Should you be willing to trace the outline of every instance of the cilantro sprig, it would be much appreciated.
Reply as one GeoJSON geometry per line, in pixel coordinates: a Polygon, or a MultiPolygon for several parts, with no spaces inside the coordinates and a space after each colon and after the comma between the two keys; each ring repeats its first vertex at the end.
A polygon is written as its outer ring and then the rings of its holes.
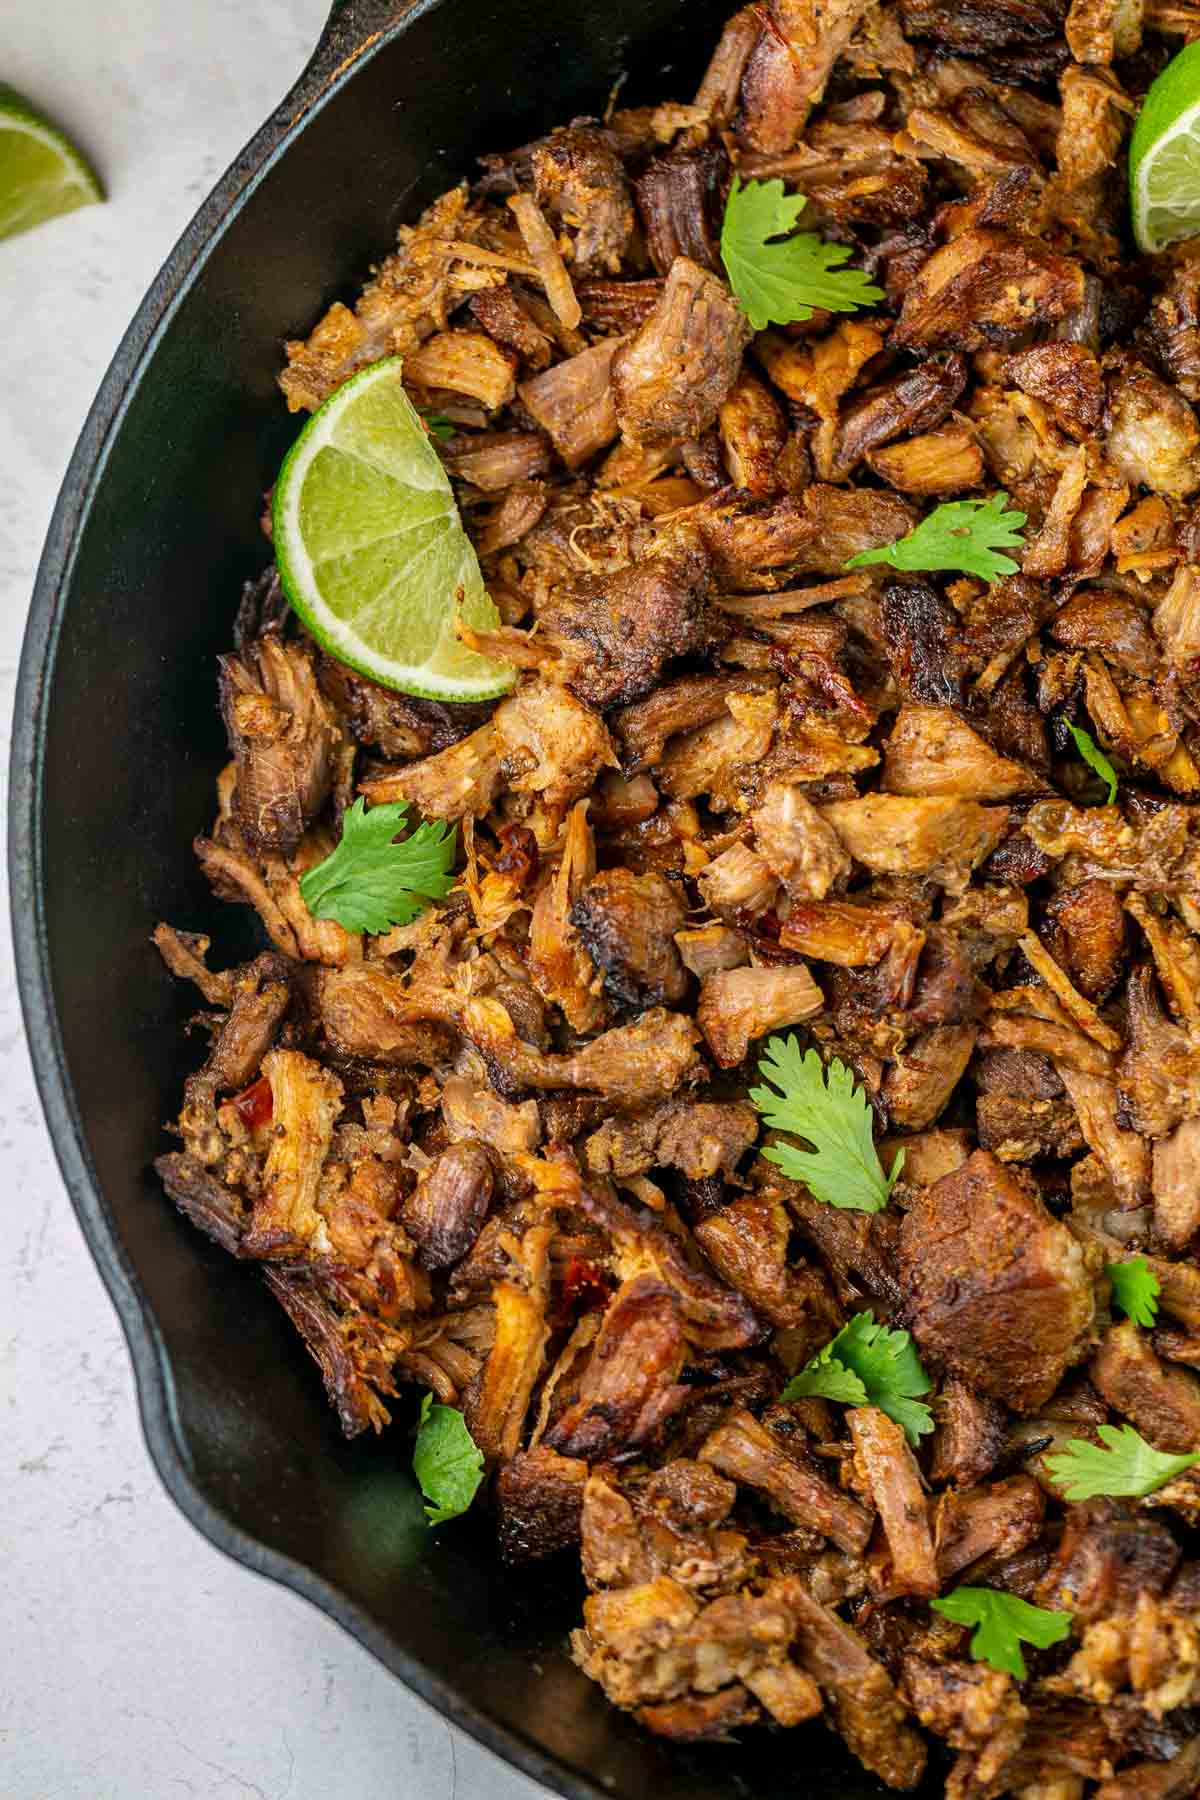
{"type": "Polygon", "coordinates": [[[455,436],[458,428],[452,421],[436,411],[417,409],[430,436],[440,441],[445,441],[455,436]]]}
{"type": "Polygon", "coordinates": [[[814,1395],[853,1406],[874,1405],[904,1429],[912,1446],[934,1428],[930,1408],[917,1397],[930,1391],[931,1383],[921,1363],[910,1332],[887,1329],[869,1310],[856,1314],[786,1386],[781,1397],[786,1401],[814,1395]]]}
{"type": "Polygon", "coordinates": [[[771,1145],[762,1151],[765,1159],[779,1166],[787,1177],[804,1183],[816,1199],[843,1209],[877,1212],[885,1206],[903,1165],[904,1151],[898,1152],[889,1175],[884,1173],[873,1141],[871,1108],[864,1092],[856,1088],[852,1072],[834,1058],[826,1070],[814,1049],[802,1054],[795,1036],[770,1038],[758,1066],[761,1078],[774,1085],[751,1088],[749,1097],[769,1127],[796,1135],[814,1147],[807,1151],[790,1144],[771,1145]]]}
{"type": "Polygon", "coordinates": [[[1084,762],[1093,769],[1108,786],[1106,804],[1113,805],[1116,800],[1118,788],[1118,778],[1112,764],[1088,732],[1072,723],[1068,723],[1068,728],[1078,751],[1084,762]]]}
{"type": "Polygon", "coordinates": [[[425,1511],[430,1527],[462,1515],[470,1505],[482,1479],[484,1458],[470,1433],[461,1413],[455,1408],[435,1402],[432,1393],[427,1392],[423,1398],[412,1460],[413,1469],[426,1501],[425,1511]]]}
{"type": "Polygon", "coordinates": [[[1073,1626],[1073,1613],[1066,1611],[1054,1611],[1035,1606],[1014,1595],[984,1587],[961,1586],[943,1598],[931,1600],[932,1609],[958,1624],[976,1626],[969,1645],[972,1657],[1023,1681],[1028,1673],[1020,1647],[1021,1642],[1043,1649],[1067,1639],[1073,1626]]]}
{"type": "Polygon", "coordinates": [[[1111,1282],[1113,1304],[1137,1325],[1146,1328],[1153,1326],[1156,1321],[1161,1284],[1142,1256],[1134,1256],[1122,1261],[1105,1265],[1105,1272],[1111,1282]]]}
{"type": "Polygon", "coordinates": [[[842,268],[851,253],[847,246],[824,241],[815,233],[795,233],[796,220],[807,202],[802,194],[787,196],[781,179],[746,182],[735,176],[726,204],[721,231],[721,256],[734,293],[756,332],[773,322],[783,324],[809,319],[817,307],[831,312],[852,312],[884,298],[883,293],[862,270],[842,268]]]}
{"type": "Polygon", "coordinates": [[[346,929],[378,935],[395,925],[411,922],[433,901],[445,897],[453,883],[456,828],[442,821],[424,822],[403,841],[395,841],[406,820],[408,808],[404,802],[376,805],[368,812],[361,798],[346,811],[341,841],[331,854],[301,877],[299,885],[304,902],[315,919],[334,919],[346,929]]]}
{"type": "Polygon", "coordinates": [[[1028,516],[1022,511],[1006,511],[1008,494],[1001,490],[988,499],[949,502],[939,505],[909,534],[882,547],[861,552],[845,562],[846,569],[886,563],[901,571],[951,571],[971,573],[989,582],[1016,573],[1019,565],[1002,551],[1023,548],[1022,529],[1028,516]]]}
{"type": "Polygon", "coordinates": [[[1068,1501],[1075,1502],[1095,1497],[1143,1498],[1156,1491],[1175,1476],[1200,1463],[1200,1454],[1173,1455],[1156,1451],[1132,1426],[1101,1425],[1098,1429],[1102,1447],[1081,1439],[1070,1439],[1062,1453],[1045,1457],[1046,1467],[1068,1501]]]}

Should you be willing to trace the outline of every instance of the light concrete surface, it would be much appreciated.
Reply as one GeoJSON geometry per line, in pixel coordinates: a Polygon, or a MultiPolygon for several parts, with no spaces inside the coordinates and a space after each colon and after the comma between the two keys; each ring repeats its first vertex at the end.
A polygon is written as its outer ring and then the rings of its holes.
{"type": "MultiPolygon", "coordinates": [[[[12,969],[5,896],[0,961],[0,1164],[5,1222],[0,1234],[0,1795],[5,1800],[336,1800],[357,1794],[424,1800],[535,1800],[540,1790],[451,1729],[312,1608],[225,1560],[180,1517],[158,1485],[142,1443],[125,1346],[62,1189],[29,1072],[12,969]]],[[[57,487],[91,398],[139,298],[200,199],[297,75],[318,35],[328,0],[4,0],[0,8],[0,78],[32,96],[87,147],[106,180],[111,201],[0,245],[0,716],[8,720],[29,592],[57,487]]]]}

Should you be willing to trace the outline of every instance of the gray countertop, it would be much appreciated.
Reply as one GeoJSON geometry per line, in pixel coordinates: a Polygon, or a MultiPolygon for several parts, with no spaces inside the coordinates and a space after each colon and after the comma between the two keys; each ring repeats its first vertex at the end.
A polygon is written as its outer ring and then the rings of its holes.
{"type": "MultiPolygon", "coordinates": [[[[124,1342],[65,1198],[30,1076],[13,976],[6,900],[0,959],[0,1155],[8,1226],[0,1235],[0,1543],[3,1547],[3,1677],[0,1681],[0,1790],[7,1800],[325,1799],[358,1793],[428,1800],[534,1800],[541,1791],[444,1723],[307,1603],[226,1561],[173,1510],[147,1461],[124,1342]]],[[[327,0],[5,0],[0,10],[0,78],[33,97],[89,150],[106,181],[111,201],[0,244],[0,697],[8,719],[24,620],[40,546],[65,464],[95,389],[139,298],[200,199],[301,69],[327,11],[327,0]]]]}

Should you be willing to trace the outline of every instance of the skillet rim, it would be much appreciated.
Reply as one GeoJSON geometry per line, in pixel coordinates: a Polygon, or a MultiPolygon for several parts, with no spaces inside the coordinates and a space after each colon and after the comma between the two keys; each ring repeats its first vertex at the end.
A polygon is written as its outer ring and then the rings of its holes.
{"type": "Polygon", "coordinates": [[[46,933],[42,827],[45,740],[57,653],[80,541],[128,407],[154,360],[163,333],[244,204],[316,113],[413,20],[437,7],[443,0],[411,0],[381,6],[377,0],[335,0],[329,22],[297,82],[226,170],[180,235],[127,327],[87,415],[57,496],[36,574],[18,667],[9,765],[8,866],[15,970],[28,1050],[52,1148],[81,1232],[115,1310],[131,1357],[141,1430],[154,1470],[173,1503],[197,1531],[230,1559],[303,1597],[343,1629],[439,1715],[457,1725],[498,1758],[568,1800],[612,1800],[604,1786],[484,1711],[405,1649],[361,1607],[304,1563],[262,1542],[211,1501],[195,1480],[174,1401],[174,1376],[155,1317],[119,1238],[89,1151],[62,1040],[46,933]]]}

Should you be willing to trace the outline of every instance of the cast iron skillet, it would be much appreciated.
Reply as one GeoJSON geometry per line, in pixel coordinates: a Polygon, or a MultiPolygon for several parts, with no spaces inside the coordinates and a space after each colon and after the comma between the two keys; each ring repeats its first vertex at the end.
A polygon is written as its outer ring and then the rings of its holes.
{"type": "Polygon", "coordinates": [[[252,941],[240,911],[214,904],[189,852],[190,839],[210,822],[223,743],[214,703],[214,655],[227,647],[240,583],[266,563],[258,503],[294,430],[273,384],[283,337],[300,333],[392,243],[396,224],[474,168],[477,153],[512,146],[578,114],[601,111],[614,79],[630,70],[629,101],[689,96],[731,0],[414,0],[349,0],[337,7],[307,72],[204,203],[149,292],[107,374],[69,468],[39,570],[18,682],[10,809],[10,866],[18,972],[33,1063],[67,1189],[130,1342],[147,1445],[164,1484],[184,1513],[218,1548],[313,1600],[450,1720],[569,1800],[721,1800],[746,1792],[761,1800],[883,1794],[821,1725],[786,1734],[749,1733],[744,1745],[675,1751],[635,1729],[569,1663],[564,1635],[578,1617],[580,1581],[572,1562],[516,1577],[498,1565],[484,1521],[427,1532],[397,1434],[346,1445],[298,1339],[255,1271],[235,1265],[175,1215],[148,1169],[200,1046],[182,1028],[197,1002],[167,977],[147,939],[157,919],[211,933],[219,955],[244,954],[252,941]]]}

